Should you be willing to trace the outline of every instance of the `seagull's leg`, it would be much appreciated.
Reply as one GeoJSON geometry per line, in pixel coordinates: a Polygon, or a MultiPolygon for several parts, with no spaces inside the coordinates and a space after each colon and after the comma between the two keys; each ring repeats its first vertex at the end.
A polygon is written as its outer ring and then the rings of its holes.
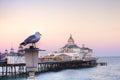
{"type": "Polygon", "coordinates": [[[33,48],[34,47],[34,43],[32,43],[33,48]]]}
{"type": "Polygon", "coordinates": [[[32,43],[32,45],[35,49],[36,47],[35,43],[32,43]]]}
{"type": "Polygon", "coordinates": [[[36,48],[36,44],[34,43],[35,48],[36,48]]]}

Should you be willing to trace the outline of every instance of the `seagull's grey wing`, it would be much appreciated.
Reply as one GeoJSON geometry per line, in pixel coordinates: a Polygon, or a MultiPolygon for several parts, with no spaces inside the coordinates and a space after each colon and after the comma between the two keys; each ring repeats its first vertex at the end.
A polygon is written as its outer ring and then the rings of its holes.
{"type": "Polygon", "coordinates": [[[30,36],[26,39],[23,41],[26,43],[31,43],[32,40],[36,38],[35,35],[32,35],[30,36]]]}

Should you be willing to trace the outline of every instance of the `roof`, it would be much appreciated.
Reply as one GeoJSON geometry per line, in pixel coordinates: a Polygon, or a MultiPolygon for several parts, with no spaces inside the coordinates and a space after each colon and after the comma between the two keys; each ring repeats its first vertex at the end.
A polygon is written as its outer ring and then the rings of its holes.
{"type": "Polygon", "coordinates": [[[19,53],[8,53],[8,56],[24,56],[24,54],[22,53],[17,52],[19,53]]]}
{"type": "Polygon", "coordinates": [[[70,56],[65,54],[61,54],[57,56],[67,56],[72,57],[70,56]]]}
{"type": "Polygon", "coordinates": [[[81,50],[87,50],[92,51],[92,49],[86,47],[82,47],[81,50]]]}
{"type": "Polygon", "coordinates": [[[80,47],[74,44],[75,45],[66,45],[62,48],[80,48],[80,47]]]}

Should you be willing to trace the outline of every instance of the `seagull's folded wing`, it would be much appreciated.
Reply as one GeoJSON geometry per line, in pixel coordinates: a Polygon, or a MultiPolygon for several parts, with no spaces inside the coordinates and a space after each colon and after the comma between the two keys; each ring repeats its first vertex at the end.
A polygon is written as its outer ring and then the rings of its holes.
{"type": "Polygon", "coordinates": [[[27,43],[31,43],[31,40],[32,42],[35,38],[36,39],[35,35],[32,35],[28,37],[24,42],[27,43]]]}

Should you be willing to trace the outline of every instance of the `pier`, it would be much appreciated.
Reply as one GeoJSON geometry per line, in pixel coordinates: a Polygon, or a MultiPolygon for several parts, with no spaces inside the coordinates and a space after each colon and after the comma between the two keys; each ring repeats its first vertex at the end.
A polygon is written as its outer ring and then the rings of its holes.
{"type": "MultiPolygon", "coordinates": [[[[22,45],[24,46],[25,42],[21,43],[19,47],[19,49],[17,53],[15,53],[13,48],[12,47],[10,52],[9,54],[7,50],[5,50],[5,54],[2,56],[1,57],[0,68],[0,76],[6,76],[4,77],[13,76],[19,76],[24,74],[24,75],[28,77],[28,80],[35,80],[35,73],[40,73],[50,71],[57,71],[65,69],[74,69],[83,68],[94,67],[98,65],[102,66],[107,65],[107,63],[101,62],[97,63],[98,57],[96,57],[92,56],[92,54],[93,50],[87,47],[86,48],[84,44],[83,43],[82,47],[77,46],[74,42],[74,38],[73,40],[72,36],[71,34],[68,40],[68,43],[60,49],[60,51],[50,54],[44,56],[39,58],[38,55],[40,50],[41,51],[45,51],[36,47],[34,43],[40,39],[36,40],[35,41],[35,42],[30,42],[33,44],[27,48],[23,48],[22,45]]],[[[29,42],[29,40],[33,38],[37,39],[39,37],[30,37],[32,38],[27,38],[28,42],[29,42]]],[[[25,43],[28,44],[30,44],[29,43],[25,43]]],[[[35,34],[34,36],[36,36],[35,34]]]]}
{"type": "MultiPolygon", "coordinates": [[[[35,72],[39,72],[54,71],[66,69],[71,69],[82,68],[89,67],[93,67],[97,66],[97,64],[95,60],[87,61],[76,60],[74,61],[60,61],[46,62],[39,62],[38,65],[38,71],[35,72]]],[[[2,69],[0,73],[1,73],[0,76],[15,76],[16,75],[23,74],[27,75],[28,73],[26,68],[26,64],[8,64],[5,62],[1,62],[0,65],[1,69],[2,69]]]]}

